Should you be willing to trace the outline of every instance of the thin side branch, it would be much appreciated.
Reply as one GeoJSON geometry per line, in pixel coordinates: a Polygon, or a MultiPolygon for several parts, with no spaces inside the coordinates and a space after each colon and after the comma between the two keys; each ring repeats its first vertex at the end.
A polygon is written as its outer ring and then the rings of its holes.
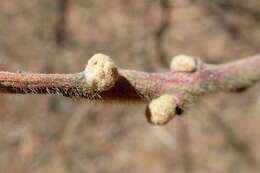
{"type": "Polygon", "coordinates": [[[114,101],[136,101],[151,102],[152,104],[148,106],[147,116],[149,122],[151,117],[155,119],[154,115],[159,113],[156,109],[157,105],[153,109],[151,105],[158,102],[160,111],[163,116],[168,117],[163,121],[151,123],[158,124],[165,124],[177,114],[180,114],[181,110],[185,108],[186,103],[190,103],[195,97],[224,90],[233,91],[249,87],[256,82],[260,80],[260,55],[250,57],[237,61],[221,65],[211,65],[204,63],[199,59],[182,55],[174,58],[171,65],[171,72],[161,73],[149,73],[138,71],[128,70],[117,68],[113,61],[108,56],[101,54],[97,54],[90,59],[86,69],[82,72],[74,74],[43,74],[21,73],[0,72],[0,93],[11,94],[56,94],[68,97],[74,97],[83,98],[91,100],[114,101]],[[164,98],[172,101],[173,105],[165,104],[161,104],[159,100],[165,101],[164,98]],[[176,107],[174,110],[170,106],[176,107]],[[175,101],[168,97],[171,96],[175,101]],[[158,99],[159,101],[152,101],[158,99]]]}

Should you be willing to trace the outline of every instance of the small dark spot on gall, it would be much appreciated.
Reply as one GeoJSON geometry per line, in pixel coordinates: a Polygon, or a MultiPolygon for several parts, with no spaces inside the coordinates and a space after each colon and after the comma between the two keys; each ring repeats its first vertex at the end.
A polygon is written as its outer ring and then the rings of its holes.
{"type": "Polygon", "coordinates": [[[183,110],[183,109],[178,106],[175,108],[175,114],[180,116],[181,114],[182,116],[183,110]]]}

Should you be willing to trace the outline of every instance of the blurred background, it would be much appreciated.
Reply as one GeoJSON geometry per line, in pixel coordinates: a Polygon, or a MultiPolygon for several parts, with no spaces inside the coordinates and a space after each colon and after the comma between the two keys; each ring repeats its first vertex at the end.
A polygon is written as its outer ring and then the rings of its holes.
{"type": "MultiPolygon", "coordinates": [[[[205,97],[194,104],[187,114],[177,118],[165,127],[154,127],[146,122],[144,114],[145,105],[99,105],[56,96],[20,96],[0,95],[0,173],[112,173],[117,172],[128,173],[168,173],[172,172],[183,173],[249,173],[260,172],[260,154],[260,83],[243,93],[222,93],[205,97]]],[[[171,57],[181,53],[199,57],[206,62],[217,64],[235,60],[258,53],[260,49],[260,0],[254,0],[141,0],[4,0],[0,1],[0,71],[23,71],[43,73],[72,73],[82,71],[89,58],[95,53],[104,53],[110,55],[120,67],[124,68],[156,72],[168,67],[171,57]]]]}

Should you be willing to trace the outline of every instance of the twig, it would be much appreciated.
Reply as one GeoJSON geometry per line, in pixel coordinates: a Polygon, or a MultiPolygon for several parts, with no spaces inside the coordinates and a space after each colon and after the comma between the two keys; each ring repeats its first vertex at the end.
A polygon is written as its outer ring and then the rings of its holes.
{"type": "Polygon", "coordinates": [[[166,36],[167,36],[167,32],[170,28],[171,22],[171,17],[172,5],[171,5],[169,0],[160,0],[160,5],[162,16],[159,26],[156,31],[155,34],[155,45],[158,61],[164,67],[168,66],[167,65],[167,61],[166,52],[164,48],[163,42],[166,36]]]}
{"type": "Polygon", "coordinates": [[[56,41],[57,45],[61,47],[64,46],[65,42],[67,38],[66,39],[67,27],[67,18],[68,14],[69,0],[58,0],[58,3],[59,17],[57,21],[57,23],[55,27],[55,33],[56,41]]]}
{"type": "Polygon", "coordinates": [[[234,91],[249,87],[254,83],[260,80],[260,55],[249,57],[245,59],[221,65],[211,65],[204,63],[197,58],[182,55],[173,58],[171,66],[171,72],[161,73],[149,73],[138,71],[128,70],[117,68],[113,61],[108,56],[101,54],[96,54],[90,59],[86,68],[83,72],[72,74],[42,74],[20,73],[0,72],[0,93],[25,94],[59,94],[68,97],[72,97],[83,98],[91,100],[112,101],[117,101],[121,102],[134,101],[150,102],[147,108],[146,112],[149,122],[156,124],[164,124],[170,121],[175,115],[180,114],[187,104],[192,102],[196,97],[204,94],[213,93],[224,90],[234,91]]]}

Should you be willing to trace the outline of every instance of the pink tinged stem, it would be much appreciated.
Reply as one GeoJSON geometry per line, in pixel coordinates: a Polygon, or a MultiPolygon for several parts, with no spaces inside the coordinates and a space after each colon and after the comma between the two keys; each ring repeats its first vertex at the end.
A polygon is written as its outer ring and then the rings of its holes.
{"type": "Polygon", "coordinates": [[[96,91],[87,84],[83,73],[69,74],[40,74],[20,73],[0,72],[0,93],[27,94],[60,94],[67,97],[78,97],[96,100],[138,101],[149,101],[163,94],[184,93],[197,96],[198,95],[225,90],[238,89],[242,87],[248,87],[260,80],[260,55],[256,55],[245,59],[221,65],[210,65],[201,63],[196,71],[192,73],[180,72],[154,73],[149,73],[137,71],[118,69],[119,74],[119,78],[113,87],[105,91],[96,91]]]}

